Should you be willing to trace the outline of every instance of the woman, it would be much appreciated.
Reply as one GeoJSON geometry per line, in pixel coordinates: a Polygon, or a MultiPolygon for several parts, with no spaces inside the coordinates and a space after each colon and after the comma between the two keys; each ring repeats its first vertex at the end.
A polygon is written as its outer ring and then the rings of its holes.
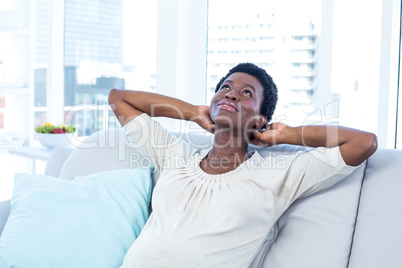
{"type": "Polygon", "coordinates": [[[140,149],[151,158],[155,167],[162,172],[154,190],[152,200],[153,212],[143,230],[126,255],[123,267],[249,267],[262,244],[269,230],[294,200],[329,187],[350,173],[376,151],[377,146],[374,134],[348,128],[332,126],[313,126],[291,127],[281,123],[269,124],[277,102],[277,89],[271,77],[262,69],[251,63],[244,63],[236,66],[219,82],[210,106],[197,106],[159,94],[121,90],[111,90],[109,101],[119,121],[124,127],[129,139],[134,142],[142,141],[140,149]],[[155,121],[151,120],[149,116],[162,116],[193,121],[214,134],[214,143],[210,150],[200,151],[171,135],[155,121]],[[300,152],[290,156],[281,156],[281,165],[265,165],[277,156],[262,157],[258,152],[247,152],[248,143],[261,146],[270,146],[276,144],[293,144],[319,148],[304,153],[300,152]]]}

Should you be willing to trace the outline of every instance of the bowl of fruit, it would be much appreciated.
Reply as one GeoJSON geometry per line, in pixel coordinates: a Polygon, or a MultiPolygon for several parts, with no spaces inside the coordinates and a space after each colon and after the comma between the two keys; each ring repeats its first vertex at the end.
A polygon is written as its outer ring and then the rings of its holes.
{"type": "Polygon", "coordinates": [[[40,143],[44,146],[50,149],[60,145],[66,146],[70,145],[75,138],[74,136],[76,133],[76,129],[74,125],[67,125],[69,126],[61,125],[53,125],[50,123],[44,123],[43,125],[35,128],[36,135],[40,143]]]}

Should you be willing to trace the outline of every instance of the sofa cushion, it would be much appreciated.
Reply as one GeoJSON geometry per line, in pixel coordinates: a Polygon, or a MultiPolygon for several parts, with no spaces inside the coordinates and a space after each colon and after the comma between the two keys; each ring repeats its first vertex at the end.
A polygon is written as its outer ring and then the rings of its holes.
{"type": "Polygon", "coordinates": [[[368,164],[365,173],[365,177],[363,183],[358,215],[349,266],[351,268],[384,267],[402,267],[402,232],[400,231],[402,226],[402,215],[401,211],[402,199],[402,150],[383,150],[376,151],[372,157],[368,159],[368,164]]]}
{"type": "Polygon", "coordinates": [[[53,177],[44,175],[21,174],[15,175],[15,184],[11,204],[11,211],[10,215],[0,239],[0,267],[116,267],[120,266],[128,249],[140,233],[148,217],[148,208],[151,186],[150,169],[128,169],[110,171],[77,178],[71,181],[57,179],[53,177]]]}
{"type": "Polygon", "coordinates": [[[289,267],[306,268],[338,268],[347,266],[352,240],[361,186],[365,163],[351,174],[332,187],[326,190],[298,200],[285,212],[278,222],[279,232],[277,238],[269,250],[266,256],[262,267],[289,268],[289,267]]]}

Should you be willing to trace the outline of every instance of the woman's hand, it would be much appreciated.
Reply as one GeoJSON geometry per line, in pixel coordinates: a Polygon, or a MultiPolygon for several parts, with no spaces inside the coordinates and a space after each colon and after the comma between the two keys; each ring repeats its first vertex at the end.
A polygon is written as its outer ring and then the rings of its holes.
{"type": "Polygon", "coordinates": [[[282,143],[291,128],[287,125],[282,123],[272,123],[267,126],[267,127],[263,132],[259,132],[262,130],[254,130],[252,134],[252,137],[250,142],[251,144],[263,147],[267,147],[282,143]]]}
{"type": "Polygon", "coordinates": [[[214,133],[215,129],[215,124],[212,120],[210,116],[210,108],[209,106],[201,105],[199,106],[198,107],[198,111],[197,116],[194,117],[192,121],[196,122],[199,125],[204,129],[209,132],[212,133],[214,133]]]}

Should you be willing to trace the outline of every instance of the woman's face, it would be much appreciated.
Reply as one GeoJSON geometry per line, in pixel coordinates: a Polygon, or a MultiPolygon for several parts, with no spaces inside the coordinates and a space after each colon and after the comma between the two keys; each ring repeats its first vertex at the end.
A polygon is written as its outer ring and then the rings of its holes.
{"type": "Polygon", "coordinates": [[[261,115],[260,112],[264,97],[263,93],[264,89],[258,79],[253,76],[246,73],[237,72],[231,75],[223,82],[219,90],[216,92],[211,101],[211,117],[217,127],[229,128],[235,130],[242,130],[260,128],[266,123],[266,117],[261,115]]]}

